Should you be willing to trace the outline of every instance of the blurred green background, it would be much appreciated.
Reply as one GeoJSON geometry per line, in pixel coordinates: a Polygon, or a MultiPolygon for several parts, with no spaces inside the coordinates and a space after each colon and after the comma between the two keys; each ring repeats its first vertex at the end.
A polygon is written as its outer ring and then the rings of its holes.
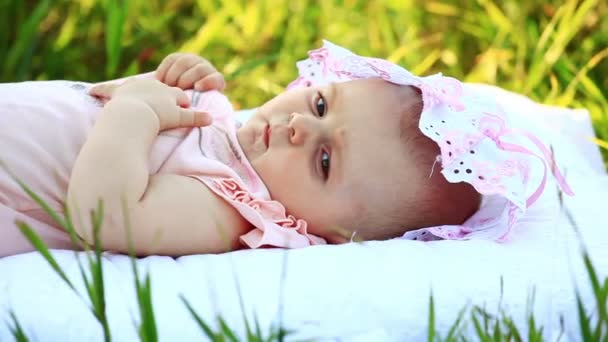
{"type": "Polygon", "coordinates": [[[56,0],[26,1],[0,0],[0,80],[5,82],[38,79],[69,79],[97,81],[153,70],[166,54],[176,51],[187,51],[201,54],[223,71],[229,81],[227,93],[238,108],[255,106],[282,91],[285,85],[296,76],[295,61],[305,58],[308,50],[320,46],[321,39],[325,38],[361,54],[390,59],[419,74],[440,72],[468,81],[494,84],[522,93],[542,102],[564,106],[587,108],[591,113],[599,138],[608,139],[608,0],[543,1],[539,0],[443,0],[433,1],[411,0],[380,1],[330,0],[321,1],[293,0],[226,1],[196,0],[56,0]]]}

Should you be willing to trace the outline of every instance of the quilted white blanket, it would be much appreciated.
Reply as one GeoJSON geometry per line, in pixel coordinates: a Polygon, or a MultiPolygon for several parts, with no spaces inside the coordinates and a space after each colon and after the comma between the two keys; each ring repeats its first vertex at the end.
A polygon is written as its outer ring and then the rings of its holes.
{"type": "MultiPolygon", "coordinates": [[[[608,277],[608,228],[604,223],[607,210],[608,179],[596,147],[584,139],[593,136],[587,112],[538,106],[538,119],[553,128],[545,137],[552,145],[576,197],[565,198],[562,206],[556,189],[546,192],[527,218],[534,228],[518,229],[511,241],[501,244],[488,241],[440,241],[428,243],[402,240],[304,248],[300,250],[250,250],[218,255],[187,256],[176,259],[165,257],[147,257],[137,261],[139,268],[151,274],[153,303],[161,341],[185,341],[204,340],[204,336],[179,298],[182,294],[208,322],[214,323],[218,313],[239,333],[244,334],[243,313],[239,303],[239,290],[248,317],[252,319],[255,312],[263,330],[279,322],[296,333],[288,339],[317,338],[323,340],[372,341],[386,340],[413,341],[426,340],[428,318],[429,296],[432,291],[435,300],[437,329],[444,336],[464,305],[481,305],[491,312],[497,312],[499,305],[525,332],[529,297],[534,293],[533,312],[547,339],[553,341],[563,332],[562,340],[580,340],[574,290],[579,289],[588,308],[593,308],[594,301],[582,260],[580,249],[582,239],[601,277],[608,277]],[[578,229],[578,234],[565,214],[566,209],[570,211],[578,229]],[[539,214],[541,206],[551,209],[539,214]]],[[[102,341],[102,329],[88,309],[89,304],[67,287],[37,253],[0,259],[0,341],[11,341],[9,311],[14,311],[30,339],[43,341],[102,341]]],[[[104,260],[107,308],[114,341],[137,341],[138,309],[129,259],[125,256],[106,254],[104,260]]],[[[55,251],[54,255],[85,299],[86,295],[73,252],[55,251]]],[[[524,98],[494,88],[479,86],[480,91],[496,92],[506,101],[528,101],[524,98]]]]}

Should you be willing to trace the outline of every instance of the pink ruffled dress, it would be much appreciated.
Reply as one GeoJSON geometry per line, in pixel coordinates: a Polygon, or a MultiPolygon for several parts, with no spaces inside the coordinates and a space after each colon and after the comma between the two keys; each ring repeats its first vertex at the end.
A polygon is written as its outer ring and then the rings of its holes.
{"type": "MultiPolygon", "coordinates": [[[[56,211],[62,213],[72,167],[101,107],[101,103],[87,94],[92,84],[66,81],[48,81],[0,84],[0,161],[6,169],[0,168],[0,257],[34,250],[15,225],[16,219],[29,224],[51,248],[71,248],[69,237],[20,187],[6,170],[16,176],[38,194],[56,211]]],[[[246,158],[236,138],[237,124],[232,106],[224,95],[214,91],[203,93],[188,91],[193,108],[211,113],[215,122],[209,127],[190,129],[178,129],[162,132],[153,143],[149,159],[150,174],[169,173],[194,177],[237,209],[240,214],[251,223],[252,229],[240,238],[244,246],[254,248],[269,246],[293,248],[326,243],[323,239],[307,233],[306,222],[287,214],[283,205],[271,199],[267,189],[246,158]]]]}

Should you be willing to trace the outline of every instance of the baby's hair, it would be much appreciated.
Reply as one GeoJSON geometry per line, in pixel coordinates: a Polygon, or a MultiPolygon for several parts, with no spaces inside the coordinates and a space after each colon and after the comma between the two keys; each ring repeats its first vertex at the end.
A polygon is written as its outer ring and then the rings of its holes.
{"type": "Polygon", "coordinates": [[[397,109],[400,116],[400,137],[404,146],[403,153],[409,154],[409,159],[415,161],[418,171],[412,179],[401,178],[398,184],[388,184],[383,190],[387,197],[379,207],[384,208],[371,208],[365,211],[365,215],[358,218],[358,225],[357,235],[366,240],[371,239],[387,239],[401,236],[408,231],[432,226],[461,224],[479,208],[481,196],[469,183],[449,183],[439,171],[441,165],[436,165],[440,151],[439,146],[429,138],[423,135],[418,126],[423,106],[420,90],[410,86],[401,86],[400,104],[397,109]],[[431,173],[433,166],[435,170],[431,173]]]}

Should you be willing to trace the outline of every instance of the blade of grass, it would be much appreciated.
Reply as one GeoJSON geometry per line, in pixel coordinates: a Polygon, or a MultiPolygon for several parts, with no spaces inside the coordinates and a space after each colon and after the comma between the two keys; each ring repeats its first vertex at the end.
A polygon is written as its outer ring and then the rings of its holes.
{"type": "Polygon", "coordinates": [[[591,327],[591,323],[588,317],[578,290],[576,292],[577,309],[578,313],[580,331],[583,341],[594,341],[592,338],[591,327]]]}
{"type": "Polygon", "coordinates": [[[126,24],[125,21],[128,1],[116,0],[110,0],[107,2],[106,25],[106,37],[105,41],[107,61],[106,70],[106,77],[112,78],[116,75],[122,52],[122,44],[124,29],[126,24]]]}
{"type": "Polygon", "coordinates": [[[38,234],[27,224],[17,220],[16,224],[22,233],[28,240],[36,250],[40,252],[43,257],[51,267],[62,279],[72,290],[76,291],[74,286],[67,276],[60,267],[57,262],[51,254],[49,250],[38,234]]]}
{"type": "Polygon", "coordinates": [[[187,308],[191,315],[195,320],[198,325],[203,331],[208,338],[213,341],[217,341],[219,337],[218,336],[211,328],[201,317],[194,309],[192,306],[183,295],[180,295],[179,297],[187,308]]]}
{"type": "Polygon", "coordinates": [[[429,301],[429,306],[428,311],[429,309],[428,324],[428,330],[427,341],[431,342],[435,341],[435,336],[436,332],[435,327],[436,323],[435,322],[435,310],[434,299],[432,291],[431,290],[429,301]]]}
{"type": "Polygon", "coordinates": [[[237,274],[233,270],[233,277],[237,290],[237,294],[239,302],[239,306],[241,311],[243,321],[245,325],[247,338],[249,342],[257,339],[262,340],[262,335],[255,336],[252,330],[247,317],[246,310],[242,294],[242,290],[240,284],[237,274]]]}
{"type": "MultiPolygon", "coordinates": [[[[35,39],[39,27],[42,21],[49,11],[50,10],[51,0],[41,0],[29,16],[26,21],[20,24],[19,31],[15,44],[13,45],[8,53],[7,58],[4,64],[4,78],[8,78],[7,73],[17,68],[17,63],[21,62],[22,64],[19,70],[24,70],[25,66],[23,63],[30,60],[27,57],[29,50],[29,55],[31,55],[36,39],[35,39]]],[[[22,71],[21,75],[17,74],[18,79],[23,80],[24,73],[22,71]]]]}
{"type": "Polygon", "coordinates": [[[473,322],[474,327],[477,334],[477,337],[483,342],[490,342],[491,340],[488,335],[487,328],[487,316],[486,316],[482,314],[484,318],[484,322],[485,330],[484,328],[480,322],[477,314],[481,314],[481,309],[477,307],[475,307],[471,312],[471,319],[473,322]]]}
{"type": "Polygon", "coordinates": [[[279,59],[280,55],[279,53],[275,53],[270,55],[246,61],[235,69],[235,70],[224,76],[226,81],[231,81],[236,79],[240,76],[246,74],[251,71],[262,65],[266,65],[279,59]]]}
{"type": "Polygon", "coordinates": [[[576,8],[576,0],[567,1],[568,10],[564,10],[564,17],[559,21],[558,28],[555,34],[555,38],[552,43],[547,49],[542,59],[535,60],[535,64],[531,68],[523,93],[527,94],[541,82],[547,71],[555,65],[555,63],[563,53],[567,46],[575,35],[581,29],[585,15],[597,5],[597,0],[585,0],[576,8]]]}
{"type": "Polygon", "coordinates": [[[450,328],[447,335],[445,339],[445,341],[451,341],[455,340],[457,335],[455,334],[459,333],[460,325],[461,324],[463,319],[464,319],[464,315],[467,309],[467,306],[464,306],[459,312],[455,321],[450,328]]]}
{"type": "MultiPolygon", "coordinates": [[[[58,276],[79,296],[81,295],[53,257],[45,243],[42,240],[33,230],[30,226],[22,222],[15,222],[22,233],[47,262],[58,276]]],[[[91,311],[102,326],[104,333],[104,340],[107,342],[111,341],[111,336],[108,322],[105,311],[105,305],[100,305],[100,296],[103,303],[103,288],[99,292],[99,288],[95,288],[95,282],[91,283],[87,277],[79,260],[77,258],[80,271],[88,296],[91,301],[91,311]]],[[[100,261],[96,264],[89,259],[89,264],[93,275],[96,267],[101,267],[100,261]]]]}
{"type": "Polygon", "coordinates": [[[218,316],[217,319],[219,323],[222,334],[222,336],[227,338],[230,341],[235,342],[239,342],[239,341],[234,332],[228,325],[224,319],[220,316],[218,316]]]}
{"type": "Polygon", "coordinates": [[[13,325],[10,329],[12,334],[15,339],[16,342],[29,342],[29,338],[27,336],[15,314],[14,311],[10,310],[9,314],[11,318],[13,325]]]}
{"type": "Polygon", "coordinates": [[[543,328],[541,327],[537,328],[536,325],[536,321],[533,314],[530,314],[528,320],[528,341],[533,342],[538,341],[542,341],[542,334],[543,328]]]}
{"type": "Polygon", "coordinates": [[[127,246],[131,263],[132,270],[134,277],[134,285],[137,297],[140,317],[140,325],[138,329],[140,339],[145,342],[156,342],[158,339],[158,334],[151,295],[152,294],[150,273],[146,274],[144,282],[142,283],[139,275],[132,235],[132,230],[126,197],[121,195],[121,204],[123,216],[123,223],[125,228],[127,241],[127,246]]]}
{"type": "Polygon", "coordinates": [[[560,314],[559,323],[560,321],[560,331],[558,337],[556,338],[556,342],[558,342],[562,340],[560,339],[564,336],[565,330],[565,324],[563,315],[560,314]]]}
{"type": "Polygon", "coordinates": [[[512,318],[508,317],[503,311],[502,316],[502,320],[508,332],[509,338],[519,342],[523,341],[523,340],[520,333],[518,328],[517,327],[514,323],[512,318]]]}
{"type": "MultiPolygon", "coordinates": [[[[80,261],[76,255],[77,262],[83,282],[92,305],[91,310],[94,316],[102,326],[104,333],[104,340],[108,342],[111,340],[111,335],[105,309],[101,255],[101,249],[98,244],[96,257],[97,262],[93,261],[88,252],[86,254],[93,279],[93,283],[88,279],[80,261]]],[[[37,204],[42,208],[45,213],[55,221],[58,226],[67,231],[76,247],[81,246],[83,243],[78,243],[75,231],[71,223],[71,219],[67,217],[67,213],[62,217],[57,213],[37,194],[32,189],[19,179],[12,174],[4,164],[0,162],[0,166],[13,178],[27,195],[37,204]]],[[[73,284],[66,275],[52,256],[46,245],[38,235],[27,225],[22,222],[16,222],[17,226],[34,247],[43,257],[51,267],[78,296],[81,296],[73,284]]],[[[93,226],[99,231],[101,224],[101,219],[95,220],[95,212],[91,213],[93,226]]],[[[100,202],[98,209],[103,214],[103,208],[100,202]]],[[[99,236],[97,233],[95,243],[99,244],[99,236]]]]}
{"type": "Polygon", "coordinates": [[[603,326],[606,321],[606,317],[608,316],[606,308],[607,304],[606,299],[607,299],[604,294],[605,292],[601,285],[594,267],[588,253],[585,248],[583,252],[583,259],[588,276],[591,283],[592,288],[596,302],[596,310],[598,314],[596,325],[593,331],[593,339],[598,341],[602,338],[603,326]]]}
{"type": "Polygon", "coordinates": [[[230,16],[226,7],[222,7],[219,11],[216,11],[214,15],[209,17],[194,36],[184,43],[179,49],[180,51],[187,52],[199,53],[204,50],[213,38],[219,36],[219,32],[223,29],[230,17],[230,16]]]}
{"type": "Polygon", "coordinates": [[[93,307],[96,314],[102,326],[107,341],[111,341],[111,334],[106,311],[105,288],[103,270],[102,250],[101,243],[100,232],[103,224],[104,210],[103,202],[99,200],[96,210],[91,213],[91,220],[93,228],[94,250],[95,250],[94,261],[89,257],[89,253],[87,253],[89,264],[89,269],[92,279],[92,283],[86,284],[91,288],[90,297],[94,304],[93,307]]]}
{"type": "MultiPolygon", "coordinates": [[[[268,341],[280,341],[278,342],[284,341],[285,337],[294,333],[294,331],[289,329],[284,329],[283,327],[279,327],[271,333],[268,339],[268,341]]],[[[313,337],[312,341],[316,340],[313,337]]]]}
{"type": "Polygon", "coordinates": [[[484,8],[486,13],[493,23],[499,27],[501,31],[510,32],[513,26],[511,22],[508,18],[500,9],[495,3],[489,0],[477,0],[484,8]]]}
{"type": "MultiPolygon", "coordinates": [[[[586,75],[604,59],[608,57],[608,48],[606,48],[597,53],[589,59],[589,61],[581,68],[579,70],[574,78],[569,83],[563,94],[557,104],[565,106],[571,103],[574,98],[576,88],[579,83],[586,75]]],[[[598,88],[595,96],[601,98],[601,92],[598,88]]]]}
{"type": "Polygon", "coordinates": [[[553,37],[555,33],[555,29],[557,25],[560,21],[564,14],[564,12],[568,11],[568,6],[559,6],[555,13],[545,27],[541,35],[537,41],[534,52],[532,56],[532,60],[536,61],[541,59],[542,53],[545,49],[546,45],[551,37],[553,37]]]}
{"type": "MultiPolygon", "coordinates": [[[[9,41],[11,37],[11,33],[10,29],[11,25],[10,19],[12,16],[11,6],[16,6],[6,1],[2,1],[0,4],[0,60],[5,61],[8,54],[10,52],[9,47],[9,41]]],[[[4,63],[0,63],[0,66],[4,66],[4,63]]],[[[7,76],[5,75],[0,75],[1,76],[7,76]]]]}
{"type": "MultiPolygon", "coordinates": [[[[263,339],[263,335],[261,329],[261,328],[257,314],[254,314],[254,319],[255,333],[255,337],[256,335],[261,342],[263,339]]],[[[270,339],[267,340],[270,341],[270,339]]]]}
{"type": "Polygon", "coordinates": [[[427,73],[430,68],[437,62],[441,56],[441,52],[437,49],[435,50],[434,50],[425,57],[419,64],[412,68],[412,72],[417,75],[421,75],[427,73]]]}
{"type": "Polygon", "coordinates": [[[62,217],[53,210],[43,199],[24,183],[19,179],[7,168],[6,168],[2,162],[0,162],[0,168],[3,168],[9,175],[21,188],[36,204],[40,206],[47,215],[49,215],[58,226],[63,227],[66,225],[62,217]]]}
{"type": "Polygon", "coordinates": [[[494,324],[494,328],[493,339],[495,342],[499,342],[503,340],[504,336],[501,327],[500,322],[499,320],[495,320],[494,324]]]}
{"type": "Polygon", "coordinates": [[[12,173],[12,171],[8,169],[2,161],[0,161],[0,169],[3,169],[35,203],[43,209],[44,213],[48,215],[59,227],[68,233],[75,247],[83,247],[87,250],[87,245],[80,240],[77,235],[69,215],[70,215],[67,205],[64,205],[65,214],[63,218],[54,210],[37,194],[28,186],[12,173]]]}
{"type": "Polygon", "coordinates": [[[154,342],[158,341],[158,335],[151,295],[151,281],[150,274],[147,272],[143,285],[141,284],[139,280],[136,280],[137,293],[137,297],[140,311],[141,321],[139,332],[140,332],[140,337],[143,342],[154,342]]]}
{"type": "MultiPolygon", "coordinates": [[[[532,288],[532,290],[528,297],[527,302],[527,309],[526,309],[528,317],[527,321],[528,325],[528,337],[527,341],[542,341],[543,337],[542,335],[543,327],[541,326],[537,327],[536,320],[534,316],[534,306],[536,295],[536,288],[532,288]]],[[[553,156],[553,147],[551,147],[552,154],[553,156]]]]}

